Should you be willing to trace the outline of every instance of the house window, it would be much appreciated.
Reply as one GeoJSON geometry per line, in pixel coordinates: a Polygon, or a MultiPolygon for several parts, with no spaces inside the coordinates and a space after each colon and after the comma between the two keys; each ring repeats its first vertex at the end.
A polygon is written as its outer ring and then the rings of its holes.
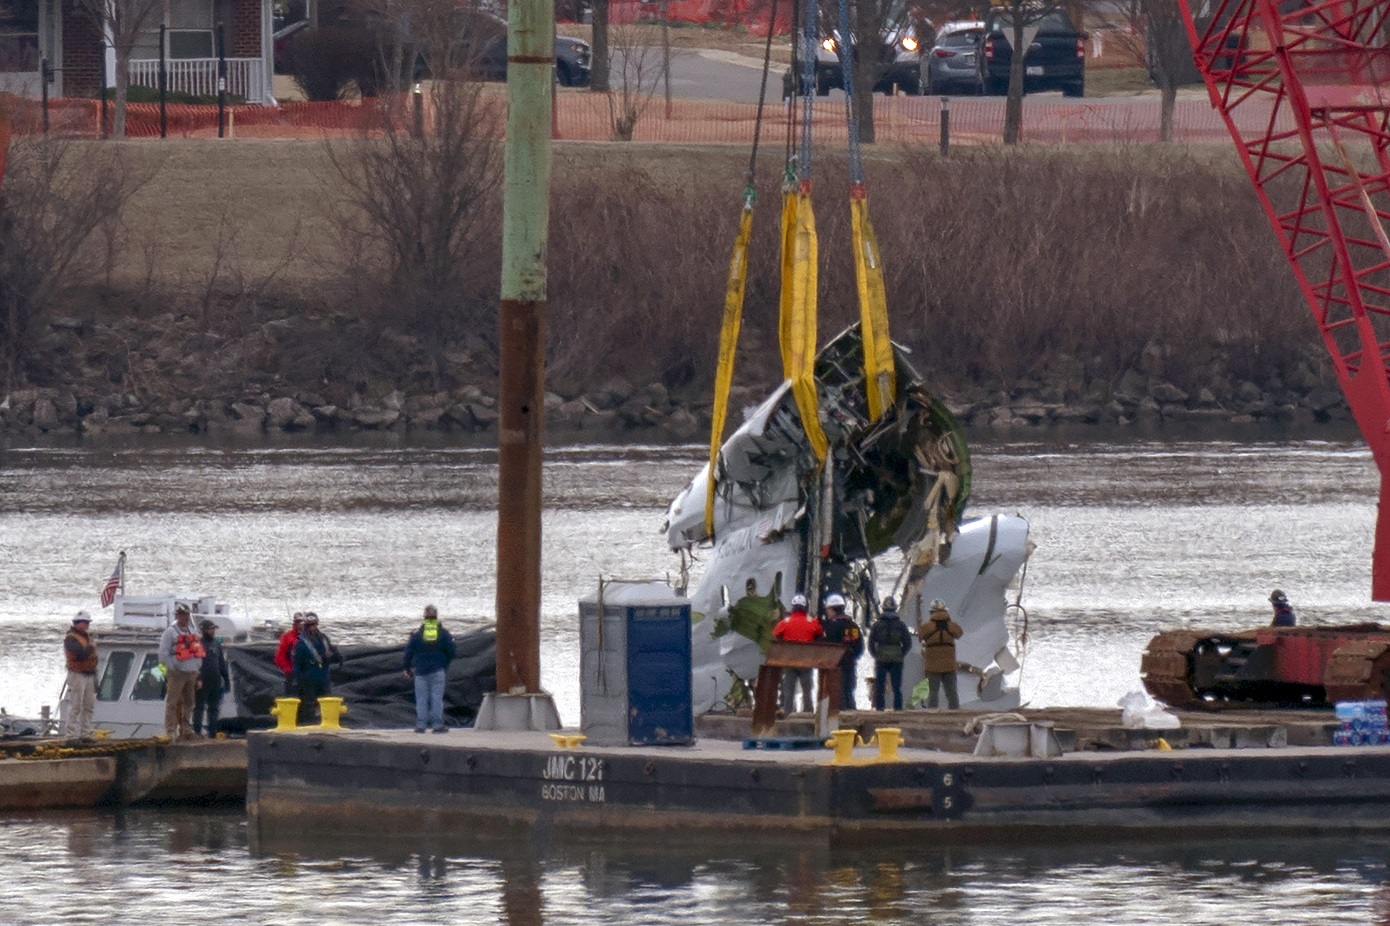
{"type": "Polygon", "coordinates": [[[0,0],[0,73],[13,73],[36,72],[40,69],[39,29],[39,0],[0,0]]]}
{"type": "MultiPolygon", "coordinates": [[[[213,0],[170,0],[168,5],[167,28],[167,57],[172,60],[185,59],[208,59],[216,56],[214,29],[215,18],[213,0]]],[[[142,34],[131,57],[137,59],[154,59],[159,57],[159,29],[156,23],[153,29],[142,34]]]]}
{"type": "Polygon", "coordinates": [[[213,33],[214,21],[213,0],[169,0],[168,56],[172,59],[210,58],[216,55],[213,33]]]}
{"type": "Polygon", "coordinates": [[[168,32],[169,51],[167,56],[172,59],[209,58],[214,57],[213,34],[211,30],[172,30],[168,32]]]}

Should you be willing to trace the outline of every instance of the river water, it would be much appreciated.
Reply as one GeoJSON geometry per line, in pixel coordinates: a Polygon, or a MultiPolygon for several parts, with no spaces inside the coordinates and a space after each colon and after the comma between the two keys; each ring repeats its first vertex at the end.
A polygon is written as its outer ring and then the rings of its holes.
{"type": "MultiPolygon", "coordinates": [[[[118,911],[146,923],[761,923],[1074,923],[1390,923],[1390,842],[1366,839],[833,850],[747,840],[672,845],[558,844],[521,834],[456,834],[448,845],[319,842],[253,845],[240,812],[143,811],[0,817],[1,923],[110,922],[118,911]]],[[[336,448],[289,443],[272,448],[0,448],[0,707],[25,715],[54,700],[61,681],[60,638],[73,612],[86,607],[106,623],[95,598],[120,549],[127,552],[130,591],[214,594],[259,621],[312,607],[339,642],[403,642],[425,603],[436,603],[447,624],[460,627],[487,621],[494,595],[496,456],[488,449],[370,445],[336,448]]],[[[1284,587],[1305,623],[1379,620],[1368,594],[1377,473],[1365,447],[1350,438],[1324,441],[977,441],[973,512],[1016,511],[1030,520],[1037,547],[1022,587],[1029,646],[1019,682],[1032,705],[1109,705],[1138,686],[1139,653],[1156,629],[1183,625],[1246,626],[1267,621],[1269,589],[1284,587]]],[[[700,464],[700,447],[569,447],[548,452],[545,476],[542,677],[568,725],[579,723],[576,601],[605,576],[629,578],[672,575],[679,567],[660,530],[666,505],[700,464]]]]}

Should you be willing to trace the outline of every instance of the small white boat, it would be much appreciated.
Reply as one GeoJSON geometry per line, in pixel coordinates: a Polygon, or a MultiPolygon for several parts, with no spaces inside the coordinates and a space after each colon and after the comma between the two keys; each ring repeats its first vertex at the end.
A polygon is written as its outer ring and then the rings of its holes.
{"type": "MultiPolygon", "coordinates": [[[[165,594],[135,596],[120,594],[114,599],[114,627],[101,633],[92,632],[98,648],[97,687],[94,726],[113,738],[145,738],[164,734],[166,680],[158,658],[160,636],[174,622],[175,610],[179,604],[189,606],[194,629],[207,619],[217,624],[218,637],[225,643],[247,643],[251,638],[250,619],[232,614],[228,605],[213,597],[165,594]]],[[[65,689],[60,704],[60,732],[65,732],[70,713],[65,689]]],[[[224,696],[224,713],[235,713],[236,693],[231,689],[224,696]]]]}
{"type": "MultiPolygon", "coordinates": [[[[159,663],[159,641],[164,630],[173,623],[177,606],[188,605],[195,629],[205,620],[214,621],[228,661],[231,686],[224,694],[218,732],[235,733],[275,724],[269,710],[283,693],[284,676],[272,660],[284,627],[267,620],[255,625],[248,617],[233,614],[228,605],[210,596],[173,595],[121,595],[115,596],[113,627],[92,633],[98,648],[97,687],[94,728],[111,738],[142,738],[164,735],[166,673],[159,663]]],[[[333,667],[333,694],[343,697],[348,707],[343,726],[387,728],[414,725],[413,684],[399,672],[401,646],[358,644],[337,647],[344,660],[333,667]]],[[[450,670],[444,712],[449,725],[464,726],[471,724],[485,692],[495,689],[495,629],[489,627],[453,630],[459,654],[450,670]]],[[[34,735],[65,732],[70,710],[64,690],[57,723],[40,730],[40,721],[27,722],[34,735]]]]}

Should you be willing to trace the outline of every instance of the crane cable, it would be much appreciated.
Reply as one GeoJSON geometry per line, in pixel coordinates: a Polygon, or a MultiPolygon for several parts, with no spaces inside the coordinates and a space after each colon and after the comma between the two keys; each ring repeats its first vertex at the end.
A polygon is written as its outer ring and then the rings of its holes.
{"type": "Polygon", "coordinates": [[[881,259],[875,233],[869,218],[853,72],[854,43],[850,42],[849,0],[839,0],[840,59],[846,103],[850,205],[853,257],[860,310],[868,416],[871,422],[879,419],[896,400],[896,367],[890,337],[881,259]]]}
{"type": "Polygon", "coordinates": [[[823,461],[828,451],[828,442],[820,425],[814,368],[817,340],[818,243],[811,198],[813,105],[816,54],[817,0],[806,0],[801,31],[801,73],[802,119],[799,155],[788,161],[784,182],[781,233],[781,287],[779,307],[779,342],[782,354],[784,378],[789,380],[805,434],[817,461],[823,461]]]}
{"type": "Polygon", "coordinates": [[[707,538],[714,538],[714,511],[718,455],[725,428],[737,346],[740,333],[747,275],[748,250],[754,206],[756,199],[756,166],[769,71],[772,37],[775,30],[778,0],[772,0],[767,38],[765,46],[759,98],[755,119],[755,132],[747,170],[739,225],[729,262],[713,405],[704,519],[707,538]]]}

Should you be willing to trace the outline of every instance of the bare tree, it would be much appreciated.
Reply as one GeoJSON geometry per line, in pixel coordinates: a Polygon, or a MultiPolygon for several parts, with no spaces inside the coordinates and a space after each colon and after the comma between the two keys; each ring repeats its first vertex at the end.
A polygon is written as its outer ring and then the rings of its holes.
{"type": "Polygon", "coordinates": [[[1147,60],[1148,70],[1158,85],[1159,103],[1158,138],[1164,142],[1173,142],[1173,112],[1177,99],[1177,88],[1183,75],[1193,67],[1193,45],[1187,37],[1187,26],[1177,0],[1138,0],[1144,12],[1143,32],[1148,48],[1147,60]]]}
{"type": "Polygon", "coordinates": [[[1009,78],[1006,101],[1003,140],[1004,144],[1016,144],[1021,137],[1023,109],[1025,66],[1026,53],[1036,28],[1054,7],[1036,0],[1003,0],[994,7],[1000,14],[1007,31],[1011,50],[1009,78]]]}
{"type": "Polygon", "coordinates": [[[12,145],[0,198],[0,343],[3,347],[3,379],[6,393],[25,381],[34,320],[80,275],[100,270],[86,262],[101,259],[101,250],[84,247],[95,231],[115,220],[130,197],[152,176],[132,169],[119,149],[49,138],[16,140],[12,145]]]}
{"type": "Polygon", "coordinates": [[[436,339],[480,323],[476,313],[494,306],[496,300],[475,298],[488,289],[481,285],[484,274],[496,272],[479,261],[478,239],[493,227],[502,163],[500,144],[504,114],[500,100],[477,82],[463,79],[448,68],[449,51],[432,60],[432,78],[418,90],[419,109],[409,114],[389,111],[382,137],[363,137],[347,143],[329,143],[330,172],[322,181],[336,203],[333,215],[357,281],[374,290],[378,309],[436,339]]]}
{"type": "MultiPolygon", "coordinates": [[[[158,22],[158,15],[162,14],[164,0],[78,0],[95,23],[98,33],[113,47],[115,60],[115,97],[113,138],[125,137],[126,105],[131,56],[143,34],[149,32],[158,22]]],[[[104,55],[100,66],[105,67],[104,55]]]]}
{"type": "Polygon", "coordinates": [[[609,28],[609,46],[614,53],[610,59],[610,91],[607,98],[614,140],[625,141],[632,140],[637,123],[653,98],[664,73],[662,49],[644,43],[641,31],[630,24],[609,28]]]}
{"type": "MultiPolygon", "coordinates": [[[[903,4],[897,0],[849,0],[848,18],[856,38],[853,44],[852,67],[856,119],[861,141],[872,144],[875,140],[874,109],[874,88],[884,76],[896,57],[901,34],[908,26],[903,4]]],[[[836,18],[838,30],[838,4],[830,4],[829,13],[836,18]]]]}
{"type": "Polygon", "coordinates": [[[592,36],[590,82],[590,90],[596,92],[605,92],[609,91],[610,66],[609,25],[609,0],[593,0],[591,20],[592,24],[592,36]]]}

